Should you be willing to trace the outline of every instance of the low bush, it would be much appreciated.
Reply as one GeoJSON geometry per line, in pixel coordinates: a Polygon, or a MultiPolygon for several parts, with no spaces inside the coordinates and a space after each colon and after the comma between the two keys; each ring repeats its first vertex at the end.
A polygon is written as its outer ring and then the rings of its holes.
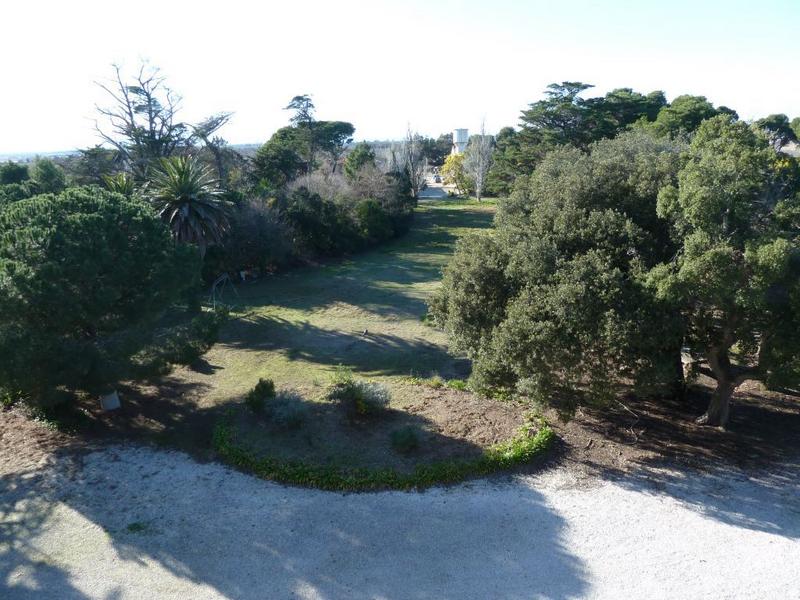
{"type": "Polygon", "coordinates": [[[441,376],[436,375],[426,380],[425,385],[434,389],[439,389],[445,386],[445,381],[441,376]]]}
{"type": "Polygon", "coordinates": [[[284,392],[277,395],[274,401],[270,403],[267,411],[269,419],[276,427],[286,430],[295,430],[299,428],[307,421],[309,413],[309,407],[300,396],[291,392],[284,392]]]}
{"type": "Polygon", "coordinates": [[[391,444],[395,451],[405,454],[409,453],[417,449],[420,443],[418,431],[410,426],[406,426],[391,432],[391,444]]]}
{"type": "Polygon", "coordinates": [[[465,391],[468,389],[468,385],[466,381],[459,379],[451,379],[446,382],[446,386],[447,388],[459,391],[465,391]]]}
{"type": "Polygon", "coordinates": [[[260,378],[258,382],[250,392],[246,395],[245,400],[246,405],[255,413],[263,413],[267,405],[267,402],[275,399],[276,395],[274,382],[270,379],[266,379],[260,378]]]}
{"type": "Polygon", "coordinates": [[[381,384],[368,382],[355,379],[351,369],[340,366],[335,373],[328,388],[327,399],[338,402],[357,415],[363,416],[376,415],[385,409],[390,401],[390,393],[387,387],[381,384]]]}

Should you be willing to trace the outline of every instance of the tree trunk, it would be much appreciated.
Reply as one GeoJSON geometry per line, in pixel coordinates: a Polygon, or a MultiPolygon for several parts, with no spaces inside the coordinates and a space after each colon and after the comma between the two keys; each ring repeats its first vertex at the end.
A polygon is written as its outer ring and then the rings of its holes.
{"type": "Polygon", "coordinates": [[[720,427],[724,428],[727,424],[729,416],[730,406],[730,401],[736,386],[733,381],[725,378],[718,380],[717,387],[708,406],[706,413],[697,419],[697,424],[720,427]]]}

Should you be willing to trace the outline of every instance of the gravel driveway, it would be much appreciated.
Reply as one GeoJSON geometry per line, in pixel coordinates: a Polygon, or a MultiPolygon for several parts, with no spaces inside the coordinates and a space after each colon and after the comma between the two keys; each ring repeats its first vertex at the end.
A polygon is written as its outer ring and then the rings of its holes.
{"type": "Polygon", "coordinates": [[[582,477],[561,467],[533,477],[504,478],[418,493],[338,494],[285,487],[265,482],[214,464],[201,464],[182,454],[130,446],[116,446],[80,456],[42,457],[39,463],[3,475],[0,484],[0,596],[6,600],[26,598],[193,598],[425,599],[634,598],[800,598],[800,468],[796,464],[756,479],[737,472],[681,475],[665,472],[608,479],[582,477]]]}

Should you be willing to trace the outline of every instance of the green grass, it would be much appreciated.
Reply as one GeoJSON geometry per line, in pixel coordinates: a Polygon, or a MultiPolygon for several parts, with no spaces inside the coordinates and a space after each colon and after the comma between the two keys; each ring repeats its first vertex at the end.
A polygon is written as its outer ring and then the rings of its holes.
{"type": "Polygon", "coordinates": [[[208,408],[244,395],[261,377],[274,379],[276,385],[313,393],[339,364],[351,367],[357,375],[392,385],[409,374],[440,375],[446,378],[463,378],[466,362],[448,353],[445,335],[422,321],[427,312],[426,302],[439,284],[442,270],[461,234],[490,226],[494,211],[492,203],[480,204],[463,200],[422,202],[410,233],[375,250],[318,267],[301,268],[251,284],[238,286],[239,296],[229,295],[224,299],[231,304],[231,317],[221,332],[219,342],[203,357],[209,367],[201,373],[188,368],[178,369],[173,375],[184,383],[202,385],[204,390],[198,401],[208,408]]]}

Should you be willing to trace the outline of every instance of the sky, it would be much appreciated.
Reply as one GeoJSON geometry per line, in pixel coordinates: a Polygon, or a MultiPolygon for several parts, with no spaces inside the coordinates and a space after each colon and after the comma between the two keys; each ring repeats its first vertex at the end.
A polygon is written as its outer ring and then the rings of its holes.
{"type": "Polygon", "coordinates": [[[715,104],[735,108],[746,120],[778,112],[800,117],[800,0],[484,0],[410,0],[178,1],[11,1],[3,6],[0,45],[3,85],[0,89],[0,153],[65,151],[100,143],[95,130],[96,106],[109,102],[95,82],[109,79],[115,62],[131,73],[144,60],[160,68],[170,87],[183,97],[181,119],[192,123],[216,112],[233,111],[233,120],[219,133],[231,143],[261,143],[287,122],[286,104],[294,95],[311,93],[319,119],[352,121],[358,139],[400,139],[408,128],[430,136],[464,127],[475,131],[483,120],[489,132],[518,123],[519,111],[540,98],[547,84],[557,81],[583,81],[597,86],[583,96],[599,95],[620,86],[643,92],[662,89],[669,99],[684,93],[704,95],[715,104]]]}

